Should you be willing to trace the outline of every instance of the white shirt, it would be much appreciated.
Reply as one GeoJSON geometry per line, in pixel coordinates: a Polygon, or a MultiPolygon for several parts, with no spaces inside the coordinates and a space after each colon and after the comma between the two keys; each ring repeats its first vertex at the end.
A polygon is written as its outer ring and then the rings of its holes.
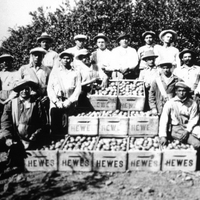
{"type": "Polygon", "coordinates": [[[49,67],[51,69],[52,69],[54,65],[55,59],[59,59],[58,53],[56,53],[56,52],[52,50],[48,50],[48,51],[45,55],[43,59],[43,65],[49,67]]]}
{"type": "Polygon", "coordinates": [[[119,46],[115,48],[111,51],[111,68],[112,70],[129,69],[135,69],[138,63],[138,55],[135,49],[131,47],[124,48],[120,46],[119,46]]]}

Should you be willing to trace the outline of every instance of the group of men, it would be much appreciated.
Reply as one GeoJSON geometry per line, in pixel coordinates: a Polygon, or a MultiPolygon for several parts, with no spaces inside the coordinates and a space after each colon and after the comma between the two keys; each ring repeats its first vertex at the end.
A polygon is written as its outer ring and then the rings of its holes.
{"type": "MultiPolygon", "coordinates": [[[[164,30],[158,35],[163,45],[159,45],[154,43],[156,35],[153,31],[145,31],[142,35],[145,45],[141,47],[137,50],[129,46],[130,42],[130,35],[125,33],[120,34],[116,41],[119,45],[110,51],[106,48],[110,40],[105,34],[100,33],[92,39],[96,43],[97,49],[91,53],[85,47],[88,37],[81,34],[74,36],[75,46],[64,50],[59,54],[53,50],[53,38],[45,32],[37,39],[38,47],[31,49],[29,63],[20,67],[18,71],[11,72],[13,57],[8,54],[0,55],[0,63],[4,64],[0,75],[1,89],[0,94],[1,122],[0,141],[2,149],[0,151],[7,151],[12,148],[37,149],[43,144],[49,133],[55,134],[67,131],[67,116],[73,113],[76,107],[86,104],[87,94],[93,84],[99,82],[101,87],[106,87],[109,79],[138,79],[143,80],[145,84],[147,100],[145,106],[145,110],[150,110],[153,115],[158,115],[160,119],[160,124],[159,133],[161,140],[161,144],[166,144],[168,139],[173,138],[191,144],[198,149],[200,145],[199,107],[198,102],[195,98],[200,92],[200,82],[199,84],[200,67],[195,65],[195,53],[189,49],[185,49],[181,52],[173,46],[177,37],[177,33],[172,30],[164,30]]],[[[14,165],[18,162],[15,159],[14,162],[8,162],[14,165]]]]}

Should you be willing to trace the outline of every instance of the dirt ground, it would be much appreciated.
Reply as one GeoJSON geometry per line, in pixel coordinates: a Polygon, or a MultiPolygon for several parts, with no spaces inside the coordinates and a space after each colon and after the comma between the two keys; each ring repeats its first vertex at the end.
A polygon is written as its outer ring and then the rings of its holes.
{"type": "Polygon", "coordinates": [[[98,173],[92,172],[88,173],[78,172],[73,173],[67,172],[58,172],[55,171],[51,172],[31,172],[12,176],[6,183],[2,181],[0,183],[0,199],[4,200],[65,200],[123,200],[167,200],[175,199],[176,200],[200,200],[200,171],[194,172],[161,172],[163,171],[155,172],[136,171],[121,173],[98,173]]]}

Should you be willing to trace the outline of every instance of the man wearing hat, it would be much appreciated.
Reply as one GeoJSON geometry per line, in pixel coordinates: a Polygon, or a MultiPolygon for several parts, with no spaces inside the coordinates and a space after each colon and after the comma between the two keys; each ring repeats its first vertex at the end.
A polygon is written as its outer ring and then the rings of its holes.
{"type": "Polygon", "coordinates": [[[142,58],[144,54],[145,51],[149,51],[150,50],[154,51],[154,46],[155,46],[154,42],[155,34],[156,36],[155,32],[151,31],[145,31],[142,35],[142,37],[145,43],[145,45],[140,47],[138,50],[138,55],[140,63],[139,64],[139,68],[140,70],[145,69],[146,65],[146,61],[145,63],[144,60],[142,58]]]}
{"type": "Polygon", "coordinates": [[[59,59],[58,56],[57,52],[53,51],[51,48],[51,46],[53,42],[53,38],[45,32],[44,33],[43,32],[39,38],[37,38],[37,42],[39,43],[42,48],[46,50],[46,53],[43,59],[43,65],[49,67],[52,71],[52,69],[54,65],[55,60],[58,59],[59,59]]]}
{"type": "Polygon", "coordinates": [[[171,138],[179,140],[180,142],[187,143],[193,145],[194,148],[198,149],[200,146],[200,132],[199,115],[199,111],[197,103],[192,99],[189,97],[189,93],[190,89],[184,82],[177,82],[175,85],[176,92],[176,96],[167,102],[164,106],[162,114],[160,120],[159,131],[159,135],[161,139],[161,143],[162,145],[166,144],[167,140],[171,138]],[[171,130],[169,133],[169,126],[171,130]]]}
{"type": "Polygon", "coordinates": [[[49,67],[43,65],[42,62],[43,59],[46,53],[46,49],[45,51],[42,47],[37,47],[30,50],[30,59],[29,64],[21,66],[19,70],[20,78],[25,79],[23,78],[28,78],[34,81],[35,82],[39,83],[40,89],[39,87],[39,91],[38,91],[41,96],[45,96],[46,94],[46,89],[49,76],[51,69],[50,71],[49,67]]]}
{"type": "Polygon", "coordinates": [[[61,134],[65,135],[67,132],[68,125],[67,123],[67,119],[68,115],[73,114],[75,103],[77,101],[81,91],[81,80],[80,73],[72,67],[73,57],[74,57],[67,49],[59,54],[60,60],[59,65],[56,69],[52,71],[50,75],[48,84],[47,89],[48,96],[50,100],[50,110],[51,124],[51,128],[52,134],[61,134]]]}
{"type": "Polygon", "coordinates": [[[174,30],[168,29],[169,30],[165,30],[160,33],[159,36],[160,39],[163,44],[162,46],[160,45],[155,45],[154,50],[155,54],[159,56],[158,57],[156,60],[156,64],[157,64],[161,61],[160,60],[166,59],[164,60],[168,60],[176,67],[180,67],[179,50],[175,47],[173,45],[175,42],[177,38],[177,34],[174,30]]]}
{"type": "Polygon", "coordinates": [[[195,65],[196,58],[196,54],[191,50],[187,49],[184,49],[184,50],[180,52],[179,56],[183,64],[182,64],[180,68],[176,68],[174,71],[174,74],[183,80],[190,88],[193,91],[197,94],[200,93],[200,89],[198,85],[199,85],[200,77],[200,66],[195,65]]]}
{"type": "Polygon", "coordinates": [[[83,34],[79,34],[74,36],[75,46],[67,49],[67,50],[73,54],[75,56],[79,50],[83,49],[84,47],[85,49],[85,45],[87,40],[87,36],[83,34]]]}
{"type": "Polygon", "coordinates": [[[15,82],[13,89],[18,95],[13,99],[5,105],[4,111],[1,120],[1,124],[0,141],[4,143],[4,145],[0,147],[3,148],[9,152],[8,159],[8,167],[19,167],[22,171],[24,167],[25,149],[33,150],[34,149],[41,148],[45,141],[46,134],[47,134],[46,130],[46,125],[47,121],[46,116],[42,108],[41,103],[39,99],[36,100],[32,98],[31,91],[37,89],[38,84],[29,79],[22,79],[15,82]]]}
{"type": "Polygon", "coordinates": [[[178,83],[178,77],[177,77],[173,74],[173,70],[174,68],[171,62],[172,61],[165,60],[161,60],[158,67],[160,68],[158,75],[154,81],[152,83],[149,92],[149,105],[153,115],[157,115],[159,116],[161,115],[164,104],[170,99],[175,96],[175,85],[177,81],[178,83]]]}
{"type": "Polygon", "coordinates": [[[133,79],[137,77],[136,68],[138,64],[138,55],[135,49],[129,46],[129,43],[130,35],[129,35],[125,33],[121,33],[115,42],[119,43],[119,46],[113,49],[111,53],[111,68],[113,71],[112,77],[115,78],[133,79]]]}
{"type": "Polygon", "coordinates": [[[109,38],[102,33],[99,33],[98,35],[93,38],[95,39],[93,39],[97,46],[97,50],[93,52],[91,56],[91,60],[99,66],[97,67],[99,67],[104,70],[105,73],[108,74],[110,70],[109,71],[110,61],[111,54],[110,50],[107,49],[107,43],[109,42],[109,38]]]}

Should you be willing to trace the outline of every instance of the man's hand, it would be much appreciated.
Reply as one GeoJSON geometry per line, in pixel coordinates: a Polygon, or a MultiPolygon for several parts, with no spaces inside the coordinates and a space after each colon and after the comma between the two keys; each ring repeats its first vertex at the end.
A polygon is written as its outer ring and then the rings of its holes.
{"type": "Polygon", "coordinates": [[[7,138],[5,142],[8,147],[9,147],[13,144],[13,140],[9,138],[8,140],[7,138]]]}
{"type": "Polygon", "coordinates": [[[165,145],[167,142],[167,138],[165,137],[161,137],[160,139],[160,143],[161,145],[165,145]]]}
{"type": "Polygon", "coordinates": [[[63,103],[61,101],[57,101],[59,102],[56,102],[56,106],[59,108],[63,108],[63,103]]]}
{"type": "Polygon", "coordinates": [[[67,98],[63,103],[63,107],[66,108],[68,108],[71,104],[71,103],[67,98]]]}
{"type": "Polygon", "coordinates": [[[158,114],[157,110],[158,109],[154,108],[151,110],[151,114],[155,116],[159,115],[158,114]]]}

